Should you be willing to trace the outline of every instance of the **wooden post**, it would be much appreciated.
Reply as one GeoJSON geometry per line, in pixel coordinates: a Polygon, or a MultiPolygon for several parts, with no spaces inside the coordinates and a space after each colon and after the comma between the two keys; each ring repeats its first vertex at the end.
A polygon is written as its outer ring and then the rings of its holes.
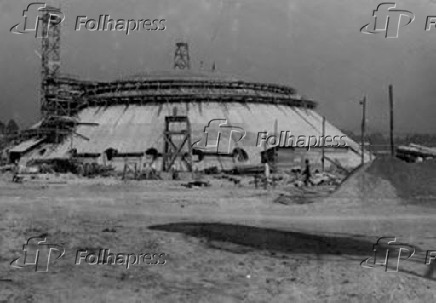
{"type": "Polygon", "coordinates": [[[278,126],[278,121],[276,118],[274,126],[274,134],[277,141],[278,139],[277,145],[273,150],[273,159],[272,168],[273,173],[278,173],[278,149],[281,143],[281,139],[279,135],[278,126]]]}
{"type": "Polygon", "coordinates": [[[324,116],[323,115],[322,124],[322,157],[321,161],[322,163],[322,171],[325,172],[325,128],[326,120],[324,116]]]}
{"type": "Polygon", "coordinates": [[[362,113],[361,132],[361,165],[364,165],[365,161],[365,136],[366,118],[366,95],[362,101],[361,100],[362,109],[362,113]]]}
{"type": "Polygon", "coordinates": [[[389,97],[390,117],[390,139],[391,155],[393,156],[395,155],[394,144],[394,109],[393,90],[393,86],[391,85],[389,85],[389,97]]]}
{"type": "Polygon", "coordinates": [[[187,144],[188,150],[188,157],[187,161],[189,162],[188,169],[189,170],[191,171],[191,178],[194,180],[195,175],[193,167],[193,160],[192,141],[192,131],[190,122],[188,118],[186,120],[187,144]]]}
{"type": "MultiPolygon", "coordinates": [[[[265,166],[264,173],[265,181],[264,185],[264,189],[267,190],[268,186],[268,176],[269,172],[268,171],[269,167],[268,162],[268,154],[267,145],[268,137],[264,144],[265,161],[264,168],[265,166]]],[[[265,133],[268,134],[267,130],[265,130],[265,133]]]]}
{"type": "Polygon", "coordinates": [[[127,164],[125,160],[124,166],[122,178],[122,180],[125,180],[126,178],[127,168],[127,164]]]}

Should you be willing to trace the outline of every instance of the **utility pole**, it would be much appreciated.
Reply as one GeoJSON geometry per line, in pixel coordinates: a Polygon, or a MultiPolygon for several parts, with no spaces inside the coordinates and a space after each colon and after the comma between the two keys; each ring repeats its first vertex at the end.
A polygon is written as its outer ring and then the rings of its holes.
{"type": "MultiPolygon", "coordinates": [[[[264,170],[264,179],[265,177],[264,189],[267,190],[268,188],[268,179],[269,173],[268,148],[267,141],[269,140],[266,140],[264,144],[264,155],[265,159],[264,170]]],[[[266,129],[265,132],[268,136],[268,133],[266,129]]]]}
{"type": "Polygon", "coordinates": [[[364,165],[365,161],[364,159],[365,153],[365,137],[366,119],[366,102],[367,100],[365,95],[362,101],[360,101],[360,103],[362,106],[362,113],[361,132],[361,146],[362,144],[361,151],[361,165],[364,165]]]}
{"type": "Polygon", "coordinates": [[[278,128],[278,121],[276,118],[274,125],[274,133],[276,140],[279,140],[279,142],[275,142],[277,143],[275,147],[273,147],[272,152],[273,150],[272,165],[272,171],[273,173],[277,173],[278,171],[278,150],[281,143],[280,144],[280,138],[278,128]]]}
{"type": "Polygon", "coordinates": [[[322,124],[322,160],[321,158],[322,166],[322,171],[325,172],[325,128],[326,120],[324,116],[323,115],[322,124]]]}
{"type": "Polygon", "coordinates": [[[391,156],[393,157],[395,156],[394,141],[394,109],[393,90],[393,86],[391,85],[389,85],[389,97],[390,117],[390,138],[391,156]]]}

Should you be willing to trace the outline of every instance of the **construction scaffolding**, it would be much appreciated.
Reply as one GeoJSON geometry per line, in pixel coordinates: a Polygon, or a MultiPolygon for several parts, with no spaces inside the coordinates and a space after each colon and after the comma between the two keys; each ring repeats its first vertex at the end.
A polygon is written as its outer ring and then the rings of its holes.
{"type": "Polygon", "coordinates": [[[42,57],[41,88],[41,111],[43,118],[44,118],[52,114],[58,115],[65,111],[67,107],[60,104],[57,95],[58,87],[55,79],[60,75],[60,44],[61,22],[59,14],[60,10],[56,8],[47,6],[42,11],[42,57]]]}
{"type": "Polygon", "coordinates": [[[189,49],[188,43],[182,42],[178,42],[180,43],[176,43],[176,47],[174,61],[174,69],[175,69],[186,70],[184,69],[190,70],[191,68],[190,60],[189,49]]]}
{"type": "Polygon", "coordinates": [[[176,161],[178,158],[185,163],[188,171],[192,173],[192,151],[191,128],[188,117],[184,116],[169,116],[165,118],[164,138],[163,159],[163,171],[167,172],[172,170],[176,161]]]}

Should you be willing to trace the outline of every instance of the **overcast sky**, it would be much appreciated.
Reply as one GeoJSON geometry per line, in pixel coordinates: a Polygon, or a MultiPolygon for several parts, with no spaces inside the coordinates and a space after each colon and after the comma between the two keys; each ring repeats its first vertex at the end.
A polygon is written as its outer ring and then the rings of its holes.
{"type": "MultiPolygon", "coordinates": [[[[151,0],[144,1],[134,0],[114,1],[65,0],[46,2],[59,5],[66,16],[62,29],[62,72],[79,76],[86,79],[109,80],[125,75],[154,70],[167,70],[172,68],[175,40],[184,39],[190,43],[193,70],[199,69],[201,60],[208,69],[215,60],[218,71],[258,81],[286,84],[319,102],[319,111],[338,127],[355,131],[359,129],[361,109],[357,102],[366,93],[368,97],[368,127],[370,131],[388,131],[388,109],[387,90],[390,83],[394,84],[396,131],[403,133],[413,132],[436,133],[436,86],[433,76],[436,72],[436,30],[428,32],[424,31],[427,15],[436,15],[436,2],[429,0],[396,1],[398,9],[413,11],[417,17],[413,23],[401,29],[399,39],[385,39],[383,35],[367,35],[360,33],[360,28],[371,21],[372,13],[380,2],[371,0],[151,0]],[[141,31],[126,35],[122,32],[102,32],[74,31],[77,16],[83,15],[97,19],[100,14],[108,14],[114,19],[166,18],[166,30],[153,32],[141,31]]],[[[10,28],[21,21],[22,12],[30,1],[0,0],[0,121],[6,121],[12,117],[23,126],[38,121],[39,112],[40,62],[38,56],[41,42],[31,34],[15,35],[9,32],[10,28]]]]}

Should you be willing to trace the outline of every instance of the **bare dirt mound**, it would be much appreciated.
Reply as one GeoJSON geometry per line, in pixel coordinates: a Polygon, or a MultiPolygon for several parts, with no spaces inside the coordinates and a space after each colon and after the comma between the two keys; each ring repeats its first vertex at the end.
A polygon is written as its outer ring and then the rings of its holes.
{"type": "Polygon", "coordinates": [[[388,181],[395,189],[398,196],[404,201],[409,204],[423,203],[436,206],[436,162],[429,161],[424,163],[407,163],[395,158],[386,157],[376,159],[373,164],[367,169],[366,174],[370,176],[380,177],[381,178],[388,181]]]}
{"type": "Polygon", "coordinates": [[[436,206],[436,162],[416,163],[406,163],[396,158],[386,157],[378,157],[368,168],[363,168],[358,171],[343,183],[341,187],[328,199],[333,199],[339,201],[343,204],[368,206],[372,205],[389,206],[401,205],[431,206],[436,206]]]}
{"type": "MultiPolygon", "coordinates": [[[[377,174],[370,173],[369,170],[372,166],[362,168],[347,179],[335,193],[327,199],[331,204],[334,200],[338,203],[351,206],[352,205],[358,205],[364,207],[375,205],[394,206],[402,203],[395,187],[391,183],[390,181],[377,174]]],[[[379,165],[375,162],[370,165],[379,165]]]]}

